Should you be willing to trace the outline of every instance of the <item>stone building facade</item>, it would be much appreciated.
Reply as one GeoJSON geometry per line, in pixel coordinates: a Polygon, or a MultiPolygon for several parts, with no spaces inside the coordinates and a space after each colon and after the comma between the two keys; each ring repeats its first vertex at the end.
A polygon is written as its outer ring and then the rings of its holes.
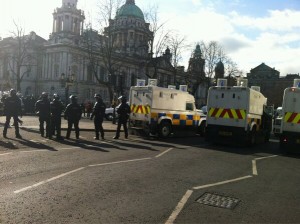
{"type": "Polygon", "coordinates": [[[52,32],[47,41],[34,33],[32,40],[38,47],[34,48],[26,48],[26,54],[30,52],[36,56],[32,57],[31,63],[19,63],[22,78],[19,89],[17,86],[17,77],[14,75],[17,65],[12,59],[16,54],[16,50],[18,46],[16,37],[6,38],[0,42],[0,79],[2,80],[0,90],[7,90],[10,88],[16,88],[20,90],[23,95],[33,95],[37,96],[45,91],[51,94],[56,93],[60,94],[63,101],[67,100],[69,95],[75,94],[79,97],[79,102],[83,102],[93,100],[94,93],[100,93],[107,104],[111,103],[112,93],[116,96],[121,95],[128,95],[129,87],[136,84],[136,79],[159,78],[159,85],[166,86],[175,82],[174,69],[170,62],[170,54],[164,55],[158,58],[152,58],[150,49],[153,39],[153,34],[149,28],[150,24],[145,22],[143,13],[133,0],[126,0],[125,4],[119,9],[114,19],[109,21],[109,26],[105,28],[104,35],[100,35],[96,32],[91,30],[84,30],[84,24],[85,16],[83,11],[77,8],[78,0],[62,0],[62,5],[54,10],[53,15],[53,23],[52,32]],[[94,59],[90,57],[91,53],[86,43],[85,36],[93,36],[94,59]],[[104,51],[104,43],[112,42],[110,58],[109,59],[104,51]],[[111,64],[108,68],[108,60],[111,64]],[[159,62],[154,66],[153,62],[159,62]]]}
{"type": "Polygon", "coordinates": [[[293,86],[293,82],[295,78],[300,78],[299,74],[289,74],[283,77],[280,76],[280,72],[275,69],[270,67],[264,63],[263,63],[250,70],[250,73],[247,73],[247,75],[248,83],[249,87],[254,86],[260,86],[261,90],[261,91],[268,99],[268,104],[270,105],[274,105],[274,109],[282,105],[283,94],[285,89],[285,88],[293,86]]]}

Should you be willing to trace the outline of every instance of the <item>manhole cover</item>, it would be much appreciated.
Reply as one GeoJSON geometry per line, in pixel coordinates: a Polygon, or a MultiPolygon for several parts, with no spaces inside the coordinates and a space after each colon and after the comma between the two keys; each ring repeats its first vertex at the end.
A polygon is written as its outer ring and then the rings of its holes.
{"type": "Polygon", "coordinates": [[[206,192],[196,200],[199,203],[210,206],[218,207],[228,209],[234,209],[236,206],[240,201],[240,200],[235,198],[229,197],[223,195],[219,195],[214,193],[210,193],[206,192]]]}

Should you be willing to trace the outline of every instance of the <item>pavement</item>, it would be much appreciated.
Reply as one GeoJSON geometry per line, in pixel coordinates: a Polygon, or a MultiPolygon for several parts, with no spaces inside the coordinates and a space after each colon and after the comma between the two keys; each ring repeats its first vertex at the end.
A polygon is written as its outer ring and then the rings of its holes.
{"type": "MultiPolygon", "coordinates": [[[[39,130],[39,121],[37,116],[22,116],[24,117],[20,118],[23,122],[22,126],[21,124],[20,127],[21,129],[28,130],[39,130]]],[[[93,131],[95,130],[94,126],[94,122],[88,118],[87,117],[83,117],[80,121],[79,124],[80,130],[83,131],[93,131]]],[[[104,131],[107,132],[115,132],[117,128],[117,125],[112,123],[112,121],[110,121],[104,120],[103,125],[104,131]]],[[[62,130],[66,130],[67,128],[67,121],[62,118],[62,126],[61,124],[62,130]]],[[[0,127],[3,127],[5,122],[5,116],[0,116],[0,127]]],[[[11,119],[11,126],[13,123],[13,119],[11,119]]]]}

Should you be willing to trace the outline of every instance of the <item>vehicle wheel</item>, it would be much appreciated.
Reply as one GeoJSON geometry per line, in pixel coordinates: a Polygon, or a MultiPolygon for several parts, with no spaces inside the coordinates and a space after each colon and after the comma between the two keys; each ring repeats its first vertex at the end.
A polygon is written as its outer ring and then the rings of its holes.
{"type": "Polygon", "coordinates": [[[159,136],[163,138],[167,138],[171,133],[171,124],[168,122],[162,122],[159,127],[159,136]]]}
{"type": "Polygon", "coordinates": [[[108,114],[107,113],[106,118],[108,121],[112,121],[113,119],[113,114],[108,114]]]}
{"type": "Polygon", "coordinates": [[[199,131],[200,136],[203,137],[205,136],[206,128],[205,127],[206,123],[204,120],[199,127],[198,131],[199,131]]]}
{"type": "Polygon", "coordinates": [[[264,142],[267,143],[269,142],[270,138],[270,133],[267,133],[264,139],[264,142]]]}
{"type": "Polygon", "coordinates": [[[249,135],[250,135],[248,141],[248,146],[254,146],[256,142],[256,134],[255,127],[253,127],[253,128],[249,135]]]}

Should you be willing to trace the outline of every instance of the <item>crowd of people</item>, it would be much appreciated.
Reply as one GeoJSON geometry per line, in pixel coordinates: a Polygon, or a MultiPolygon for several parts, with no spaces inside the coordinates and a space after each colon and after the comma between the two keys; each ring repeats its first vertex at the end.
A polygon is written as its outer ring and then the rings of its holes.
{"type": "MultiPolygon", "coordinates": [[[[64,140],[61,134],[61,118],[63,117],[68,122],[67,132],[65,138],[70,139],[71,132],[74,125],[76,139],[79,139],[80,131],[79,124],[80,120],[85,113],[90,119],[94,121],[95,133],[94,139],[99,140],[101,135],[101,139],[104,140],[104,134],[103,123],[105,116],[106,105],[104,103],[100,94],[94,94],[95,102],[94,104],[90,102],[86,105],[78,104],[77,96],[73,95],[69,96],[70,102],[65,108],[58,94],[54,94],[51,100],[47,92],[43,92],[40,97],[36,102],[32,102],[33,98],[29,98],[26,102],[26,111],[32,111],[38,116],[40,136],[51,139],[55,135],[58,141],[64,140]]],[[[13,118],[13,125],[15,129],[15,134],[16,138],[22,138],[19,132],[19,125],[23,121],[18,117],[22,117],[24,110],[22,107],[22,101],[17,95],[16,90],[11,89],[8,96],[1,99],[4,107],[4,115],[6,118],[3,131],[3,137],[7,139],[7,130],[10,124],[11,119],[13,118]]],[[[119,119],[118,120],[118,125],[114,139],[118,139],[120,135],[120,129],[123,124],[125,138],[128,138],[128,132],[127,123],[129,118],[130,108],[124,95],[119,98],[121,104],[117,111],[119,119]]]]}

